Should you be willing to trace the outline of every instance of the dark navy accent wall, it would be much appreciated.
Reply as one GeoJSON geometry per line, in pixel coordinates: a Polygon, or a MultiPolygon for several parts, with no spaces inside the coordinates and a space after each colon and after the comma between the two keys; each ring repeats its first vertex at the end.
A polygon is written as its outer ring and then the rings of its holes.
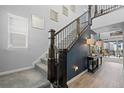
{"type": "Polygon", "coordinates": [[[86,41],[86,37],[89,37],[89,33],[87,30],[84,35],[81,37],[80,38],[68,53],[67,56],[67,76],[68,80],[72,79],[73,77],[79,74],[85,70],[86,70],[87,66],[87,57],[89,53],[89,48],[85,41],[86,41]],[[79,69],[76,71],[73,69],[74,64],[75,65],[78,66],[79,69]]]}

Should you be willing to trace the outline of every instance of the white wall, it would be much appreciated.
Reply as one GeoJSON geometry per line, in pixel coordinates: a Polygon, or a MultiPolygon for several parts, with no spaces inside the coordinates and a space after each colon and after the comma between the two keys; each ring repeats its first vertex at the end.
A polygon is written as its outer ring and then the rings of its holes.
{"type": "MultiPolygon", "coordinates": [[[[54,29],[57,31],[79,16],[84,13],[84,10],[86,10],[87,6],[76,6],[76,13],[74,13],[69,10],[69,16],[67,17],[63,15],[62,14],[62,6],[56,5],[58,6],[51,6],[53,5],[47,6],[43,6],[45,5],[39,6],[2,6],[1,4],[0,9],[0,45],[0,72],[9,71],[15,69],[17,69],[27,67],[32,65],[33,61],[35,61],[40,55],[44,53],[48,47],[48,33],[49,29],[54,29]],[[27,49],[9,49],[7,48],[8,44],[7,41],[8,43],[8,15],[6,14],[11,13],[15,15],[24,17],[28,18],[29,22],[29,35],[28,40],[29,38],[28,47],[27,49]],[[40,30],[32,28],[31,25],[31,16],[32,14],[44,17],[45,19],[45,28],[44,30],[40,30]],[[55,22],[51,20],[50,21],[49,14],[51,8],[59,13],[59,22],[55,22]]],[[[68,8],[71,6],[67,6],[68,8]]]]}
{"type": "Polygon", "coordinates": [[[124,14],[124,7],[121,8],[110,13],[104,15],[96,18],[94,19],[93,20],[93,24],[92,22],[93,26],[92,24],[92,29],[94,29],[106,26],[113,24],[118,23],[124,22],[124,16],[123,18],[124,14]]]}

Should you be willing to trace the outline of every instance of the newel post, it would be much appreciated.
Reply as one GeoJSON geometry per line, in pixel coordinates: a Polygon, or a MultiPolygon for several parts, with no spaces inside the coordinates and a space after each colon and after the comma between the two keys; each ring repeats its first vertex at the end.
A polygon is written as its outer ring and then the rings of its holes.
{"type": "Polygon", "coordinates": [[[49,51],[48,64],[48,79],[52,84],[55,80],[55,30],[51,29],[49,32],[49,51]]]}

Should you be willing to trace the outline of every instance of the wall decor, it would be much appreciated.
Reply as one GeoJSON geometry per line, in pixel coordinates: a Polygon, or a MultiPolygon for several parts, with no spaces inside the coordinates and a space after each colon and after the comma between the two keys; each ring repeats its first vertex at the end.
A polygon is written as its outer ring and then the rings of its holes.
{"type": "Polygon", "coordinates": [[[76,12],[76,6],[75,5],[71,5],[70,8],[72,12],[76,12]]]}
{"type": "Polygon", "coordinates": [[[63,14],[66,16],[68,16],[69,12],[68,14],[68,8],[64,6],[63,7],[63,14]]]}
{"type": "Polygon", "coordinates": [[[54,11],[55,10],[50,9],[50,19],[56,22],[58,22],[58,12],[54,11]]]}
{"type": "Polygon", "coordinates": [[[44,18],[36,15],[32,15],[32,27],[38,29],[44,29],[44,18]]]}

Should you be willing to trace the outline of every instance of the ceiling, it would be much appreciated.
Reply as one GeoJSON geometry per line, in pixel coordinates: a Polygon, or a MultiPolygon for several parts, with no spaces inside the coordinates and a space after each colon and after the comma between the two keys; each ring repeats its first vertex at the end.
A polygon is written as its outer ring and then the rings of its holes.
{"type": "Polygon", "coordinates": [[[94,29],[93,30],[97,33],[101,33],[115,31],[123,31],[124,27],[124,22],[121,23],[120,23],[109,25],[107,26],[94,29]]]}

